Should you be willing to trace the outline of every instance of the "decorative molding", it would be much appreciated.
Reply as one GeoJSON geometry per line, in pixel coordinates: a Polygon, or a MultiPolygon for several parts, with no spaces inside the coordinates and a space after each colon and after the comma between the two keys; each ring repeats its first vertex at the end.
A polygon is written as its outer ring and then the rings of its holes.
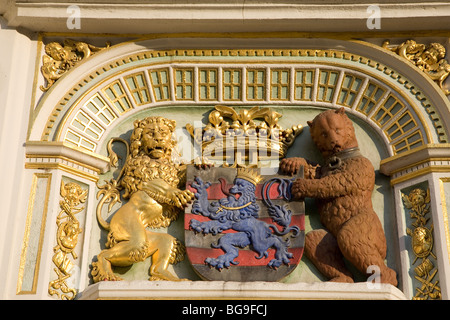
{"type": "Polygon", "coordinates": [[[428,144],[416,148],[401,154],[384,159],[380,163],[380,172],[391,177],[391,185],[399,184],[400,183],[431,172],[450,172],[450,144],[428,144]]]}
{"type": "Polygon", "coordinates": [[[53,169],[60,170],[91,181],[96,182],[98,181],[98,174],[93,173],[81,166],[67,159],[62,158],[48,157],[28,157],[26,158],[32,160],[25,163],[25,169],[44,169],[49,170],[53,169]]]}
{"type": "MultiPolygon", "coordinates": [[[[178,1],[174,3],[163,1],[154,2],[134,1],[132,6],[123,1],[106,2],[102,1],[91,2],[87,1],[67,1],[63,3],[51,1],[11,1],[1,0],[0,13],[4,15],[10,27],[21,27],[33,31],[44,31],[59,32],[67,29],[68,5],[76,5],[83,14],[82,31],[89,33],[135,33],[139,34],[173,32],[229,32],[294,31],[320,32],[332,30],[336,33],[341,32],[353,32],[357,30],[367,30],[366,33],[377,37],[378,31],[367,29],[368,7],[374,2],[366,1],[349,1],[334,4],[324,1],[317,2],[311,1],[275,1],[271,2],[263,1],[236,1],[225,3],[210,0],[192,3],[192,1],[178,1]],[[140,23],[129,23],[132,18],[140,23]]],[[[404,30],[410,32],[418,30],[434,30],[445,29],[441,23],[448,20],[449,5],[444,2],[422,2],[410,0],[401,2],[385,1],[377,4],[383,14],[383,31],[404,30]],[[408,24],[413,18],[416,23],[408,24]]]]}
{"type": "Polygon", "coordinates": [[[450,228],[449,221],[450,201],[449,203],[448,198],[446,195],[446,184],[450,184],[450,177],[443,177],[439,179],[439,184],[440,196],[442,213],[445,233],[446,245],[448,258],[449,264],[450,262],[450,228]]]}
{"type": "Polygon", "coordinates": [[[450,172],[450,160],[436,160],[430,159],[430,161],[422,163],[408,169],[403,170],[393,175],[391,181],[392,186],[415,178],[421,176],[431,173],[446,173],[450,172]]]}
{"type": "Polygon", "coordinates": [[[355,300],[406,300],[405,295],[397,288],[389,284],[380,283],[375,287],[371,287],[366,283],[344,283],[330,282],[296,283],[261,282],[257,281],[249,282],[215,281],[184,281],[180,282],[162,281],[137,281],[125,282],[103,281],[90,286],[81,293],[80,300],[133,299],[149,299],[153,300],[180,299],[215,299],[275,300],[306,299],[329,300],[340,300],[344,299],[355,300]]]}
{"type": "Polygon", "coordinates": [[[97,183],[99,174],[109,171],[109,159],[100,155],[70,146],[63,142],[54,142],[28,141],[26,144],[26,159],[25,168],[30,169],[59,169],[97,183]]]}
{"type": "Polygon", "coordinates": [[[52,175],[51,173],[34,173],[32,180],[27,215],[23,242],[20,260],[18,281],[16,294],[35,294],[37,289],[39,274],[42,249],[44,238],[45,228],[48,210],[48,204],[50,195],[52,175]]]}
{"type": "MultiPolygon", "coordinates": [[[[433,125],[426,123],[421,110],[414,110],[416,104],[425,102],[424,97],[407,81],[394,71],[366,58],[349,53],[330,50],[293,50],[281,49],[265,50],[185,50],[151,51],[130,56],[128,61],[124,59],[118,60],[108,68],[91,75],[83,85],[103,73],[127,63],[156,58],[183,57],[211,57],[211,59],[222,59],[226,57],[252,57],[262,66],[269,64],[269,70],[264,70],[267,80],[275,72],[286,69],[290,80],[285,84],[287,97],[270,96],[271,89],[276,85],[282,88],[283,84],[265,83],[260,86],[266,86],[264,98],[258,101],[260,105],[269,103],[288,104],[311,104],[323,106],[343,105],[348,107],[364,118],[369,116],[374,125],[385,131],[386,139],[392,142],[393,153],[404,152],[415,146],[432,141],[430,130],[435,130],[436,139],[444,143],[447,139],[445,131],[435,113],[429,104],[424,109],[433,119],[433,125]],[[404,115],[401,120],[408,124],[408,132],[399,139],[397,131],[404,133],[398,123],[386,121],[383,114],[367,114],[370,110],[359,110],[356,104],[362,99],[371,99],[375,97],[365,97],[363,93],[356,95],[361,90],[365,90],[369,86],[380,87],[379,80],[365,81],[354,71],[343,65],[338,73],[361,84],[356,88],[343,88],[342,82],[327,86],[326,90],[334,93],[331,99],[317,96],[320,84],[311,83],[312,96],[296,96],[296,90],[305,89],[307,84],[295,83],[295,74],[308,71],[310,67],[305,69],[299,64],[293,68],[285,59],[289,57],[318,57],[348,60],[373,67],[394,79],[421,102],[415,102],[390,90],[387,84],[380,85],[387,96],[377,97],[376,104],[381,98],[390,105],[385,107],[387,114],[398,102],[404,106],[396,116],[404,115]],[[423,127],[420,131],[410,129],[409,121],[414,122],[414,129],[423,127]],[[408,115],[402,113],[407,109],[410,110],[408,115]],[[266,60],[274,58],[278,60],[266,60]],[[353,96],[351,101],[348,97],[353,96]]],[[[103,83],[96,96],[90,91],[89,96],[98,102],[88,101],[76,108],[85,108],[80,115],[74,113],[73,108],[63,116],[61,112],[71,98],[81,88],[83,84],[63,99],[49,118],[45,131],[41,137],[43,141],[52,139],[61,140],[65,139],[72,144],[93,151],[97,148],[97,142],[108,128],[110,124],[126,112],[137,110],[143,103],[149,106],[163,105],[168,103],[199,104],[224,104],[255,103],[253,98],[248,101],[246,93],[249,87],[255,85],[247,81],[236,83],[242,91],[238,100],[228,99],[224,94],[224,88],[215,88],[218,92],[214,99],[202,98],[199,92],[201,86],[207,86],[199,82],[190,84],[174,82],[175,74],[180,67],[158,67],[159,61],[156,65],[142,69],[119,71],[114,79],[103,83]],[[195,93],[188,99],[171,93],[175,86],[188,87],[195,93]],[[134,76],[142,76],[142,88],[128,87],[134,76]],[[158,85],[156,89],[152,82],[152,77],[161,77],[164,72],[166,83],[158,85]],[[76,124],[78,128],[69,128],[68,117],[80,116],[76,124]],[[145,92],[146,101],[136,100],[139,95],[130,95],[133,90],[145,92]],[[163,88],[168,92],[168,96],[160,96],[163,88]],[[108,118],[104,118],[104,112],[108,112],[108,118]],[[62,121],[62,125],[54,126],[62,121]],[[114,91],[110,86],[117,87],[114,91]],[[85,109],[90,105],[90,110],[85,109]],[[97,119],[101,115],[103,119],[97,119]]],[[[245,63],[240,63],[236,60],[236,69],[241,70],[241,77],[256,68],[247,69],[245,63]]],[[[336,60],[331,66],[319,66],[319,70],[329,73],[340,64],[336,60]]],[[[217,78],[221,79],[216,85],[220,83],[225,87],[223,71],[228,67],[222,65],[222,69],[217,68],[217,78]]],[[[196,70],[198,63],[183,61],[183,67],[196,70]]],[[[193,79],[200,79],[199,75],[195,73],[193,79]]],[[[214,61],[207,60],[203,62],[210,64],[214,61]]],[[[219,67],[220,61],[215,62],[219,67]]],[[[309,62],[305,61],[300,61],[304,64],[309,62]]],[[[85,93],[82,98],[87,99],[85,93]]],[[[384,107],[381,103],[377,107],[384,107]]]]}

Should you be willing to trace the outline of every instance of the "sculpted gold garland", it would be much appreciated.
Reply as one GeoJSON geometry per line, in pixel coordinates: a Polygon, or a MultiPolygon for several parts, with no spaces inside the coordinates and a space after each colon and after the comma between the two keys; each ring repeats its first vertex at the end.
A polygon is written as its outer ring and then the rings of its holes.
{"type": "Polygon", "coordinates": [[[54,254],[52,260],[56,267],[54,270],[59,278],[50,282],[48,290],[50,295],[56,295],[60,298],[66,300],[70,300],[74,298],[76,294],[76,289],[68,287],[67,280],[71,275],[70,271],[74,268],[73,260],[78,258],[74,251],[78,242],[78,236],[82,231],[79,222],[75,216],[78,213],[82,211],[86,207],[79,205],[86,202],[88,190],[83,190],[77,183],[69,183],[65,184],[61,181],[60,195],[63,199],[60,202],[60,208],[63,210],[58,214],[56,223],[58,227],[56,236],[57,244],[54,248],[54,254]]]}
{"type": "Polygon", "coordinates": [[[429,213],[430,201],[430,196],[429,189],[425,191],[419,187],[410,192],[408,196],[402,193],[405,208],[409,209],[410,217],[415,220],[412,224],[413,230],[407,228],[407,233],[412,239],[412,248],[415,258],[412,264],[414,265],[421,258],[421,263],[414,268],[415,278],[422,284],[416,288],[416,293],[413,298],[415,300],[441,299],[441,290],[439,286],[439,280],[434,280],[439,270],[434,266],[430,257],[437,259],[432,251],[433,247],[433,224],[429,229],[426,225],[429,219],[426,215],[429,213]]]}
{"type": "Polygon", "coordinates": [[[172,162],[171,154],[177,143],[171,139],[177,122],[161,117],[148,117],[142,120],[136,120],[129,144],[121,138],[114,138],[109,142],[108,147],[112,164],[117,165],[117,156],[112,150],[112,142],[119,141],[126,145],[128,153],[125,163],[117,179],[112,179],[103,186],[98,186],[99,190],[97,197],[101,197],[97,207],[97,218],[101,226],[108,231],[106,246],[97,256],[97,261],[93,262],[91,274],[95,282],[106,280],[122,280],[112,271],[112,266],[128,266],[151,257],[150,280],[180,280],[167,269],[170,264],[174,264],[184,259],[185,248],[183,244],[171,235],[164,233],[151,231],[146,228],[168,227],[178,217],[179,213],[193,197],[193,193],[188,190],[181,191],[178,187],[180,180],[181,168],[172,162]],[[102,218],[102,206],[108,202],[108,214],[117,202],[121,202],[119,193],[124,190],[123,199],[130,199],[113,216],[109,223],[102,218]]]}

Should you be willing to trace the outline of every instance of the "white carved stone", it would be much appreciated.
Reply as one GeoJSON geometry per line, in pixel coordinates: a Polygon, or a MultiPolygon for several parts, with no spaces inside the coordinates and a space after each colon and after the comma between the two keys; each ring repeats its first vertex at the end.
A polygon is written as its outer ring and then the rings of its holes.
{"type": "MultiPolygon", "coordinates": [[[[62,2],[33,0],[15,1],[0,0],[0,11],[8,20],[9,26],[27,28],[34,31],[59,32],[63,30],[74,31],[67,28],[67,21],[71,14],[67,7],[74,5],[79,7],[81,19],[80,29],[86,33],[134,33],[139,34],[165,32],[272,32],[276,31],[323,32],[338,32],[373,31],[367,27],[367,20],[375,13],[367,8],[375,3],[371,1],[340,1],[334,5],[331,1],[265,1],[255,0],[251,1],[241,0],[227,2],[210,0],[197,2],[183,0],[174,2],[164,1],[133,1],[132,6],[126,1],[95,1],[97,2],[71,0],[62,2]],[[102,22],[98,23],[99,17],[102,22]]],[[[430,3],[426,1],[411,0],[407,2],[389,1],[381,1],[377,2],[382,20],[380,26],[384,32],[401,30],[436,30],[449,21],[450,3],[443,1],[430,3]],[[410,23],[412,17],[415,23],[410,23]]]]}
{"type": "Polygon", "coordinates": [[[80,300],[111,299],[209,299],[243,299],[268,300],[304,299],[327,300],[334,299],[369,300],[402,300],[406,299],[405,295],[398,289],[388,284],[358,283],[351,284],[347,283],[320,282],[308,283],[294,283],[290,284],[271,282],[236,282],[214,281],[184,281],[180,282],[158,281],[119,281],[115,282],[103,281],[90,286],[81,294],[80,300]]]}

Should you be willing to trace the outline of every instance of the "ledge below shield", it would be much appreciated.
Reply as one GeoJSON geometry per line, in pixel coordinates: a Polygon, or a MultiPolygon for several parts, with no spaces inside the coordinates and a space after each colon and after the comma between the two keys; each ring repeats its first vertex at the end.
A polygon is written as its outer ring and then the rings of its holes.
{"type": "Polygon", "coordinates": [[[273,300],[278,299],[282,300],[297,299],[332,300],[340,299],[355,300],[403,300],[407,298],[399,289],[387,284],[379,284],[377,288],[371,288],[369,283],[353,283],[355,284],[326,282],[304,283],[289,283],[291,284],[268,282],[237,282],[215,281],[184,281],[180,282],[158,281],[151,282],[147,281],[124,281],[112,282],[104,281],[90,286],[81,294],[79,299],[84,300],[129,299],[146,299],[153,300],[176,299],[234,299],[263,300],[268,299],[273,300]]]}

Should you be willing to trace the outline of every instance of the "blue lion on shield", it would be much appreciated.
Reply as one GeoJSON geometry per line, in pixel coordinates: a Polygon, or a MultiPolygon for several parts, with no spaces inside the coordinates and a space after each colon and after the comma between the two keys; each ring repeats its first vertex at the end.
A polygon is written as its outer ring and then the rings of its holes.
{"type": "Polygon", "coordinates": [[[266,182],[263,186],[263,201],[268,207],[268,211],[273,221],[283,228],[281,232],[275,224],[270,224],[258,219],[260,208],[256,200],[256,186],[261,179],[257,173],[248,169],[238,169],[238,173],[234,181],[234,185],[227,191],[223,190],[227,197],[210,203],[208,199],[207,189],[210,187],[211,183],[203,181],[200,177],[196,177],[191,186],[197,190],[192,207],[192,213],[201,215],[212,219],[204,222],[193,219],[190,222],[190,228],[196,232],[215,235],[219,234],[226,230],[232,229],[237,233],[225,233],[217,242],[210,245],[214,248],[221,248],[225,253],[215,258],[208,257],[204,260],[206,264],[219,270],[238,264],[234,259],[239,256],[239,249],[248,246],[258,254],[257,259],[268,257],[268,250],[273,247],[276,251],[274,258],[266,265],[271,268],[276,269],[283,264],[288,265],[293,256],[287,249],[290,245],[289,239],[282,239],[284,235],[292,232],[292,236],[297,236],[299,232],[298,226],[289,226],[291,222],[291,211],[286,206],[273,205],[269,197],[269,191],[272,183],[279,182],[279,192],[286,200],[290,199],[291,180],[278,178],[274,178],[266,182]]]}

